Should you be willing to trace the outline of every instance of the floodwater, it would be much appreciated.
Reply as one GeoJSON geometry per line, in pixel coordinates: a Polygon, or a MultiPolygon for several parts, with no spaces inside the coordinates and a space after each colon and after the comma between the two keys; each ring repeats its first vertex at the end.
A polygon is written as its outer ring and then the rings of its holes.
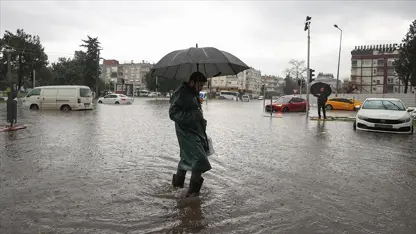
{"type": "MultiPolygon", "coordinates": [[[[187,189],[172,189],[170,182],[177,165],[179,151],[173,123],[168,117],[168,102],[137,98],[132,106],[99,105],[95,111],[63,113],[52,111],[33,112],[26,110],[19,110],[20,121],[29,127],[25,130],[0,134],[0,233],[297,233],[416,233],[416,136],[353,132],[351,122],[329,122],[307,121],[305,114],[295,113],[284,114],[282,118],[264,117],[261,111],[262,102],[255,100],[249,103],[226,101],[212,101],[203,107],[208,124],[208,135],[212,137],[216,153],[210,159],[213,169],[204,175],[205,180],[199,198],[184,198],[187,189]]],[[[0,107],[0,113],[4,121],[5,105],[0,107]]]]}

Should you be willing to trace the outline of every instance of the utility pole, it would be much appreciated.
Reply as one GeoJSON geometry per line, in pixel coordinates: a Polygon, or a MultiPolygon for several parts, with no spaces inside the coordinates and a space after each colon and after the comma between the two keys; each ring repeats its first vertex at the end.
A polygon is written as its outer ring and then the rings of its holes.
{"type": "Polygon", "coordinates": [[[158,93],[158,78],[156,75],[156,99],[157,101],[158,93]]]}
{"type": "Polygon", "coordinates": [[[339,77],[340,61],[341,52],[342,36],[342,32],[343,32],[335,23],[334,27],[338,29],[339,31],[340,29],[340,34],[339,51],[338,62],[337,73],[337,77],[336,90],[335,95],[337,98],[339,86],[339,77]]]}
{"type": "Polygon", "coordinates": [[[36,77],[35,79],[36,75],[36,72],[34,68],[33,71],[33,88],[35,88],[35,83],[36,77]]]}
{"type": "Polygon", "coordinates": [[[310,86],[309,82],[310,78],[310,31],[311,17],[307,16],[306,19],[305,26],[304,30],[307,31],[306,30],[308,31],[307,42],[307,73],[306,92],[306,97],[308,106],[307,107],[307,112],[306,116],[308,117],[309,113],[309,108],[310,104],[309,99],[309,92],[310,86]]]}
{"type": "Polygon", "coordinates": [[[12,89],[13,87],[13,85],[11,73],[11,51],[9,50],[7,50],[7,74],[8,82],[10,83],[11,87],[12,89]]]}
{"type": "Polygon", "coordinates": [[[96,85],[96,93],[95,98],[98,98],[99,96],[98,92],[99,92],[98,88],[99,84],[100,66],[99,67],[100,56],[100,52],[101,48],[98,48],[98,52],[97,56],[98,54],[97,61],[97,70],[96,85]]]}

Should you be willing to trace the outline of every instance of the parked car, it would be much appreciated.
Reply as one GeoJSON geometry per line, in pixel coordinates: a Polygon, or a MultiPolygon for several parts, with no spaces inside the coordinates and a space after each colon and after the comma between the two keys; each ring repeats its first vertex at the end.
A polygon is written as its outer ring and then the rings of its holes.
{"type": "Polygon", "coordinates": [[[272,111],[273,112],[302,112],[306,112],[307,108],[307,101],[304,99],[296,96],[288,95],[287,96],[283,96],[279,98],[270,105],[270,104],[266,105],[266,111],[268,112],[272,111]]]}
{"type": "Polygon", "coordinates": [[[242,102],[249,102],[250,100],[250,99],[249,95],[242,95],[242,99],[241,97],[242,102]]]}
{"type": "Polygon", "coordinates": [[[386,98],[367,98],[358,112],[353,126],[354,130],[372,131],[381,132],[391,132],[409,134],[414,134],[413,119],[410,113],[415,110],[411,108],[406,109],[405,105],[400,99],[386,98]]]}
{"type": "Polygon", "coordinates": [[[148,95],[148,97],[158,97],[162,96],[160,92],[150,92],[148,95]]]}
{"type": "Polygon", "coordinates": [[[98,99],[98,103],[103,104],[131,104],[133,103],[133,99],[125,95],[121,94],[111,94],[107,95],[98,99]]]}
{"type": "Polygon", "coordinates": [[[56,86],[44,86],[36,87],[27,94],[23,100],[23,104],[28,107],[32,110],[45,109],[66,111],[77,110],[89,110],[93,109],[92,98],[92,92],[88,86],[70,85],[58,85],[56,86]]]}
{"type": "Polygon", "coordinates": [[[264,98],[264,96],[260,96],[259,95],[258,100],[263,100],[264,98]]]}
{"type": "Polygon", "coordinates": [[[327,101],[326,105],[326,109],[329,110],[347,110],[352,111],[356,110],[357,105],[358,106],[361,106],[361,102],[360,102],[356,99],[338,98],[331,98],[327,101]]]}

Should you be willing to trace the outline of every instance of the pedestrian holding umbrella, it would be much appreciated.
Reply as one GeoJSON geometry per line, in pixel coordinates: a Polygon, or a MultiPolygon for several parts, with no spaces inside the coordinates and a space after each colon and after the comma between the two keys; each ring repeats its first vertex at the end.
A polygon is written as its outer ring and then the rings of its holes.
{"type": "Polygon", "coordinates": [[[184,80],[184,83],[174,91],[170,100],[169,116],[175,123],[175,128],[180,148],[180,159],[177,169],[177,173],[172,176],[172,186],[183,188],[187,171],[192,171],[187,197],[194,196],[198,196],[203,182],[202,174],[212,168],[208,159],[209,155],[213,154],[212,143],[206,132],[207,121],[204,119],[200,100],[199,99],[199,94],[208,78],[218,76],[235,75],[249,68],[246,64],[232,54],[217,49],[212,47],[198,48],[198,45],[189,49],[173,51],[162,58],[151,70],[151,75],[168,79],[184,80]]]}

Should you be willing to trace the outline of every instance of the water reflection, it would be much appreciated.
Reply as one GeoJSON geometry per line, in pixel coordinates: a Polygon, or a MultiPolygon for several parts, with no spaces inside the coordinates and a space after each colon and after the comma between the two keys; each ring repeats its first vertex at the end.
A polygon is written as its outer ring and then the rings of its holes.
{"type": "Polygon", "coordinates": [[[303,114],[291,113],[279,118],[266,118],[261,111],[262,101],[253,100],[249,103],[211,100],[208,105],[203,105],[204,114],[208,121],[208,134],[212,137],[217,154],[209,157],[214,169],[206,174],[206,185],[202,189],[201,200],[177,199],[177,192],[168,185],[177,165],[179,151],[173,123],[168,116],[169,101],[163,100],[135,99],[134,105],[98,105],[94,111],[65,113],[46,111],[32,112],[24,109],[18,121],[28,125],[28,129],[0,135],[0,209],[0,233],[54,232],[59,233],[142,233],[146,230],[158,233],[188,233],[192,232],[213,233],[257,233],[267,230],[271,233],[337,233],[343,230],[353,233],[413,233],[416,225],[416,204],[415,181],[416,161],[415,136],[354,132],[350,122],[322,121],[311,121],[303,114]],[[167,188],[161,197],[156,189],[163,186],[167,188]],[[67,215],[56,216],[57,212],[67,215]]]}
{"type": "Polygon", "coordinates": [[[177,226],[172,229],[172,233],[187,233],[191,232],[193,233],[197,233],[203,230],[207,227],[207,222],[204,222],[204,218],[202,214],[203,213],[201,207],[202,200],[199,198],[188,198],[177,201],[177,207],[179,210],[179,218],[180,222],[178,226],[177,226]]]}

